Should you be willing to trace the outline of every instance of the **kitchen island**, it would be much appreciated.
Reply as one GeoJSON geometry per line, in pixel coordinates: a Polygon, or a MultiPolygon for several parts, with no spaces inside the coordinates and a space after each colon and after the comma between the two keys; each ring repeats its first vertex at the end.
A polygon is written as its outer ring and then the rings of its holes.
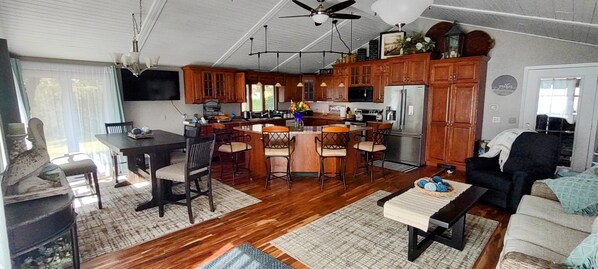
{"type": "MultiPolygon", "coordinates": [[[[321,134],[321,129],[326,126],[306,126],[300,131],[290,131],[291,137],[295,137],[294,151],[291,156],[291,171],[294,176],[316,176],[319,171],[319,156],[316,151],[314,139],[321,134]]],[[[250,143],[252,150],[248,152],[249,156],[246,161],[252,171],[253,175],[259,177],[267,175],[265,156],[261,139],[263,126],[271,126],[271,124],[253,124],[255,125],[237,126],[232,129],[247,134],[251,137],[250,143]]],[[[350,128],[350,141],[348,146],[345,171],[346,175],[350,175],[360,160],[358,153],[352,146],[357,142],[354,138],[355,135],[371,129],[371,127],[361,126],[346,126],[350,128]]],[[[336,172],[340,167],[340,161],[337,159],[329,158],[325,160],[325,172],[336,172]]],[[[272,158],[272,167],[273,171],[286,171],[286,160],[282,158],[272,158]]]]}

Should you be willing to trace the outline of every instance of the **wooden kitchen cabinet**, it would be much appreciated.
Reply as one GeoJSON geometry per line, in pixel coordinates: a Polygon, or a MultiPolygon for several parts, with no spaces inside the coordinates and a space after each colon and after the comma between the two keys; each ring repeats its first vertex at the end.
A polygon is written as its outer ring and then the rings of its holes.
{"type": "Polygon", "coordinates": [[[349,80],[351,86],[367,86],[371,85],[372,68],[372,64],[366,64],[359,62],[361,63],[356,63],[349,66],[349,80]]]}
{"type": "Polygon", "coordinates": [[[375,65],[372,76],[373,96],[373,103],[384,103],[384,87],[389,85],[388,78],[388,73],[389,65],[385,63],[386,64],[375,65]]]}
{"type": "Polygon", "coordinates": [[[486,69],[488,58],[484,56],[469,57],[431,61],[429,70],[436,70],[428,91],[428,99],[426,153],[426,165],[448,164],[454,165],[459,169],[465,169],[465,159],[473,156],[475,141],[480,139],[483,115],[483,109],[486,69]],[[459,69],[462,69],[462,74],[457,74],[459,69]],[[470,69],[475,65],[475,70],[470,69]]]}
{"type": "Polygon", "coordinates": [[[412,54],[390,58],[388,61],[389,69],[389,85],[409,85],[428,84],[428,71],[431,55],[430,53],[421,53],[419,54],[412,54]]]}
{"type": "Polygon", "coordinates": [[[296,86],[301,81],[301,77],[298,75],[288,75],[286,76],[285,77],[285,83],[283,91],[284,91],[284,99],[283,97],[284,102],[299,101],[303,100],[302,99],[302,88],[296,86]]]}
{"type": "Polygon", "coordinates": [[[315,90],[315,94],[314,101],[332,101],[334,98],[334,94],[333,92],[335,88],[334,86],[333,77],[331,74],[327,74],[323,75],[317,75],[315,78],[315,84],[314,86],[315,90]],[[322,83],[325,83],[326,86],[322,86],[322,83]]]}
{"type": "Polygon", "coordinates": [[[185,89],[185,103],[192,104],[200,104],[209,99],[216,99],[223,103],[230,102],[236,102],[244,97],[241,89],[236,89],[237,85],[235,81],[237,71],[233,69],[225,69],[194,66],[186,66],[181,69],[183,69],[185,89]]]}

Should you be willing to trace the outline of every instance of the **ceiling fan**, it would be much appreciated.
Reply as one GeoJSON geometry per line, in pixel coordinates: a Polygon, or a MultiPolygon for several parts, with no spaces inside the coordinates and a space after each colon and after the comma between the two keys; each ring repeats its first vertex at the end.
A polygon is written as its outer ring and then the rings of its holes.
{"type": "Polygon", "coordinates": [[[311,12],[309,15],[305,15],[283,16],[279,18],[311,17],[314,22],[316,26],[318,26],[325,22],[328,18],[343,19],[358,19],[362,17],[358,15],[351,14],[335,13],[354,4],[356,2],[353,0],[348,0],[334,5],[326,8],[322,5],[325,0],[316,0],[320,3],[316,8],[312,8],[309,6],[297,0],[291,0],[296,4],[301,7],[311,12]]]}

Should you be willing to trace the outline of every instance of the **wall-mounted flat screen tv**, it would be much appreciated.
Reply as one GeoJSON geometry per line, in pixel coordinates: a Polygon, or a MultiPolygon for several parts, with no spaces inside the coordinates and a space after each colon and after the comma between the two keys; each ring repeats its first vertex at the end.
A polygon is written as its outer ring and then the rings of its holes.
{"type": "Polygon", "coordinates": [[[121,69],[122,88],[124,99],[124,101],[140,101],[163,100],[180,100],[179,71],[148,70],[144,71],[139,77],[135,77],[128,69],[121,69]]]}

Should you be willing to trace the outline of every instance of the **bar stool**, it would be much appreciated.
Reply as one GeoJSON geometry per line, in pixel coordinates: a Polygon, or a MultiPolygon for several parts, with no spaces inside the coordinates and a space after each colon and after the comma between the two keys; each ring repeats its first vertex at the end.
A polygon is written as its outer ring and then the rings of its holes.
{"type": "Polygon", "coordinates": [[[262,128],[262,135],[261,139],[263,144],[264,152],[266,159],[267,176],[266,181],[266,189],[268,186],[270,181],[277,178],[284,178],[286,177],[288,188],[291,189],[292,178],[290,169],[291,155],[293,153],[294,149],[295,138],[290,138],[289,128],[285,126],[267,126],[262,128]],[[287,160],[286,171],[273,171],[271,161],[272,158],[283,158],[287,160]],[[275,174],[285,174],[285,176],[277,175],[275,174]]]}
{"type": "Polygon", "coordinates": [[[340,176],[345,190],[346,190],[345,172],[347,149],[349,141],[349,128],[339,126],[323,127],[322,129],[320,137],[315,137],[314,141],[315,141],[316,150],[320,157],[320,171],[319,173],[320,189],[323,190],[324,177],[332,177],[340,176]],[[327,158],[339,158],[341,163],[341,170],[337,173],[335,172],[333,176],[329,176],[325,174],[324,161],[327,158]]]}
{"type": "MultiPolygon", "coordinates": [[[[385,176],[384,167],[386,147],[387,136],[389,135],[392,128],[392,123],[386,123],[384,124],[380,124],[375,132],[372,133],[371,140],[367,140],[368,137],[360,134],[356,135],[355,139],[359,141],[353,147],[360,152],[360,156],[365,158],[366,162],[365,166],[366,170],[369,174],[370,182],[373,182],[373,167],[374,155],[377,153],[382,153],[382,173],[384,178],[385,176]]],[[[354,171],[353,177],[355,177],[358,169],[358,165],[356,165],[354,171]]]]}
{"type": "MultiPolygon", "coordinates": [[[[105,130],[106,134],[123,133],[125,134],[131,131],[133,127],[133,123],[132,120],[127,122],[105,123],[105,130]]],[[[115,187],[119,187],[128,185],[130,184],[126,181],[119,183],[118,178],[119,173],[118,166],[119,164],[118,159],[119,153],[111,151],[112,160],[114,169],[115,187]]]]}
{"type": "Polygon", "coordinates": [[[72,176],[80,175],[84,175],[86,182],[89,187],[91,194],[87,195],[76,196],[77,198],[82,197],[96,195],[98,203],[98,208],[101,209],[103,208],[101,198],[100,187],[98,183],[97,171],[97,167],[91,158],[87,154],[81,153],[69,153],[62,156],[55,158],[51,160],[52,163],[59,166],[63,171],[67,177],[72,176]]]}
{"type": "MultiPolygon", "coordinates": [[[[235,185],[236,175],[239,174],[238,155],[241,153],[247,152],[253,148],[249,144],[251,137],[248,135],[236,135],[232,132],[226,129],[225,125],[221,123],[213,123],[212,125],[214,132],[216,136],[216,145],[218,153],[220,165],[220,179],[222,180],[223,176],[224,164],[223,159],[223,155],[230,155],[232,163],[232,173],[233,177],[232,184],[235,185]]],[[[252,173],[248,167],[246,169],[248,174],[252,173]]],[[[249,153],[245,155],[248,157],[249,153]]]]}

